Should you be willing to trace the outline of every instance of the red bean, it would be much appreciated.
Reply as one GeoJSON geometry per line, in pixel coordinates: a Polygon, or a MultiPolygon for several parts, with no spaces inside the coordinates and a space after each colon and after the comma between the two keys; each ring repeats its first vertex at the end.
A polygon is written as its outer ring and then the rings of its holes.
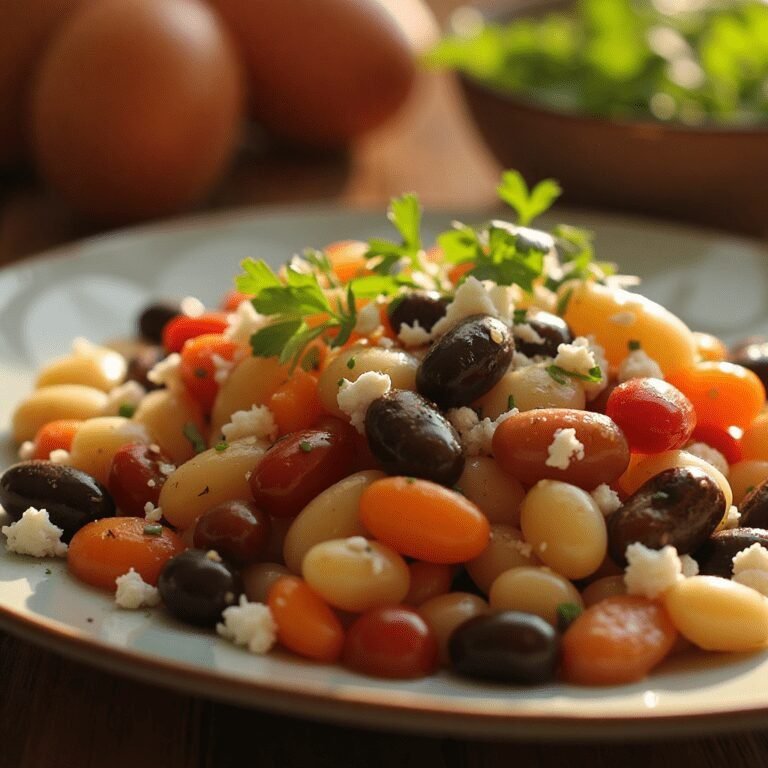
{"type": "Polygon", "coordinates": [[[107,485],[117,506],[123,515],[141,517],[145,515],[145,505],[150,502],[157,507],[161,490],[167,478],[167,474],[162,471],[162,465],[173,468],[173,463],[168,457],[144,444],[127,444],[118,449],[113,459],[107,485]]]}
{"type": "Polygon", "coordinates": [[[258,560],[264,553],[270,538],[271,524],[269,515],[259,509],[253,502],[236,500],[223,502],[204,513],[197,521],[194,533],[194,547],[205,550],[215,550],[222,556],[236,565],[241,565],[258,560]]]}

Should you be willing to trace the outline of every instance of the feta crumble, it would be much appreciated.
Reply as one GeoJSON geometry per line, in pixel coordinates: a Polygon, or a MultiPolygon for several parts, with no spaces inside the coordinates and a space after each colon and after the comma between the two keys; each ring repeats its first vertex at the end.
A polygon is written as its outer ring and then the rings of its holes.
{"type": "Polygon", "coordinates": [[[217,623],[216,630],[221,637],[231,641],[236,645],[246,647],[252,654],[265,654],[273,647],[277,638],[277,626],[268,606],[260,603],[252,603],[248,601],[245,595],[241,595],[238,605],[226,607],[222,614],[223,622],[217,623]]]}
{"type": "Polygon", "coordinates": [[[70,462],[70,454],[67,450],[63,449],[55,449],[49,453],[48,459],[51,463],[61,465],[68,465],[70,462]]]}
{"type": "Polygon", "coordinates": [[[586,376],[597,364],[594,353],[589,345],[589,340],[585,337],[581,336],[574,339],[573,343],[564,343],[559,345],[557,351],[557,356],[555,357],[554,364],[572,373],[586,376]]]}
{"type": "Polygon", "coordinates": [[[60,540],[64,530],[50,522],[48,510],[29,507],[23,514],[21,519],[7,526],[3,526],[0,530],[7,538],[6,543],[6,549],[11,552],[39,557],[61,557],[65,555],[68,549],[67,545],[60,540]]]}
{"type": "Polygon", "coordinates": [[[160,522],[162,515],[162,507],[157,507],[149,500],[144,506],[145,519],[147,522],[154,523],[160,522]]]}
{"type": "Polygon", "coordinates": [[[627,381],[634,378],[655,378],[664,379],[663,373],[658,363],[652,358],[642,349],[632,350],[621,362],[618,367],[617,378],[620,383],[627,381]]]}
{"type": "Polygon", "coordinates": [[[153,367],[147,374],[147,379],[151,382],[159,386],[167,386],[178,377],[181,356],[177,353],[171,353],[165,358],[157,363],[153,367]]]}
{"type": "Polygon", "coordinates": [[[232,414],[229,422],[222,427],[221,432],[227,442],[231,442],[246,437],[255,437],[263,442],[273,443],[277,436],[278,428],[271,410],[266,406],[255,405],[249,410],[236,411],[232,414]]]}
{"type": "Polygon", "coordinates": [[[764,596],[768,596],[768,551],[758,543],[754,544],[738,553],[732,558],[733,570],[732,580],[756,590],[764,596]]]}
{"type": "Polygon", "coordinates": [[[593,336],[589,335],[587,338],[589,348],[593,355],[597,367],[599,367],[601,374],[601,378],[595,382],[581,382],[588,401],[594,399],[605,390],[608,384],[608,374],[610,367],[603,347],[597,343],[593,336]]]}
{"type": "Polygon", "coordinates": [[[422,327],[416,319],[412,326],[407,323],[402,323],[398,335],[398,339],[404,347],[408,348],[419,347],[423,346],[429,343],[431,339],[431,334],[422,327]]]}
{"type": "Polygon", "coordinates": [[[345,545],[348,550],[358,553],[368,551],[370,547],[368,540],[362,536],[355,536],[349,537],[345,540],[345,545]]]}
{"type": "Polygon", "coordinates": [[[604,483],[597,486],[590,494],[603,515],[607,517],[621,507],[622,503],[617,492],[612,489],[608,484],[604,483]]]}
{"type": "Polygon", "coordinates": [[[356,323],[354,329],[355,332],[363,336],[368,336],[377,331],[381,324],[380,319],[379,307],[375,302],[371,302],[358,311],[356,323]]]}
{"type": "Polygon", "coordinates": [[[224,383],[229,376],[235,364],[233,360],[228,360],[215,353],[210,357],[214,367],[214,381],[220,385],[224,383]]]}
{"type": "Polygon", "coordinates": [[[445,316],[436,322],[432,329],[431,335],[433,340],[444,334],[465,319],[473,315],[489,315],[508,323],[513,311],[510,287],[506,286],[500,286],[490,281],[480,281],[471,275],[457,289],[453,301],[448,304],[445,316]]]}
{"type": "Polygon", "coordinates": [[[386,374],[372,371],[368,371],[361,374],[357,380],[351,382],[347,378],[342,379],[337,396],[337,402],[340,409],[350,417],[351,424],[362,434],[364,430],[365,415],[371,403],[391,390],[392,386],[390,377],[386,374]]]}
{"type": "Polygon", "coordinates": [[[181,313],[188,317],[194,318],[199,317],[205,313],[205,305],[201,300],[193,296],[185,296],[180,302],[181,313]]]}
{"type": "Polygon", "coordinates": [[[215,550],[211,549],[206,552],[205,557],[209,560],[213,562],[220,563],[222,562],[222,558],[220,554],[215,550]]]}
{"type": "Polygon", "coordinates": [[[129,610],[134,610],[144,607],[154,607],[160,603],[160,595],[157,588],[145,582],[132,566],[129,571],[115,580],[116,587],[115,598],[116,605],[121,608],[129,610]]]}
{"type": "Polygon", "coordinates": [[[582,460],[584,457],[584,446],[576,437],[576,432],[574,428],[565,428],[554,431],[552,443],[547,448],[548,456],[544,465],[564,470],[569,467],[572,460],[582,460]]]}
{"type": "Polygon", "coordinates": [[[107,394],[107,400],[102,413],[106,416],[111,416],[118,415],[122,406],[138,407],[141,401],[146,394],[145,388],[136,381],[130,380],[111,389],[107,394]]]}
{"type": "Polygon", "coordinates": [[[24,441],[20,446],[18,452],[18,458],[24,461],[29,460],[33,458],[35,453],[36,447],[33,441],[24,441]]]}
{"type": "Polygon", "coordinates": [[[446,415],[449,421],[458,433],[465,456],[469,457],[480,456],[493,456],[492,442],[496,430],[501,423],[518,412],[516,408],[503,413],[493,421],[487,417],[481,420],[473,409],[464,407],[449,410],[446,415]]]}
{"type": "Polygon", "coordinates": [[[513,328],[514,336],[525,342],[535,344],[544,344],[545,340],[540,335],[530,324],[524,323],[519,324],[515,324],[513,328]]]}
{"type": "Polygon", "coordinates": [[[257,313],[250,300],[245,300],[240,303],[235,311],[227,316],[227,326],[223,334],[225,338],[241,346],[248,346],[252,335],[268,324],[268,317],[257,313]]]}
{"type": "Polygon", "coordinates": [[[702,459],[713,466],[725,476],[729,476],[729,465],[726,459],[722,453],[716,449],[703,442],[694,442],[685,447],[684,450],[689,453],[702,459]]]}
{"type": "Polygon", "coordinates": [[[690,578],[699,574],[699,564],[692,556],[685,554],[679,556],[681,564],[682,574],[683,578],[690,578]]]}
{"type": "Polygon", "coordinates": [[[675,548],[668,545],[659,550],[651,549],[638,542],[628,545],[626,552],[626,558],[628,562],[624,575],[624,581],[629,595],[641,595],[653,600],[683,578],[683,566],[675,548]]]}

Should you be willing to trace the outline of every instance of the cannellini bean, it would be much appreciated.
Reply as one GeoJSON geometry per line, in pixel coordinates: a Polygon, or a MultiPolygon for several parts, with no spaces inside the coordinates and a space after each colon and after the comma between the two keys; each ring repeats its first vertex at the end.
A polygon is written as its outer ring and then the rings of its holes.
{"type": "Polygon", "coordinates": [[[441,663],[446,666],[449,664],[448,643],[450,636],[457,627],[475,616],[486,614],[489,610],[488,602],[479,597],[470,593],[458,592],[454,592],[432,598],[419,606],[418,612],[434,632],[438,642],[441,663]]]}
{"type": "Polygon", "coordinates": [[[264,451],[261,442],[254,437],[231,442],[225,451],[210,449],[199,454],[180,466],[168,477],[161,491],[158,505],[163,509],[164,517],[173,525],[180,528],[187,528],[205,511],[225,501],[251,498],[248,476],[264,451]]]}
{"type": "Polygon", "coordinates": [[[121,446],[132,443],[150,444],[151,440],[150,435],[144,425],[121,417],[100,417],[83,421],[75,435],[70,452],[70,463],[75,467],[84,471],[106,486],[112,461],[116,452],[121,446]]]}
{"type": "Polygon", "coordinates": [[[387,605],[395,605],[401,602],[409,591],[410,577],[408,567],[402,557],[389,547],[359,536],[331,540],[317,544],[308,551],[302,563],[302,573],[307,584],[330,605],[345,611],[358,612],[387,605]]]}
{"type": "Polygon", "coordinates": [[[733,581],[713,576],[696,576],[680,581],[664,593],[664,603],[674,625],[685,637],[696,645],[706,650],[741,652],[764,648],[768,642],[768,600],[755,590],[733,581]]]}
{"type": "Polygon", "coordinates": [[[601,578],[593,582],[586,587],[581,594],[584,605],[588,607],[597,603],[606,598],[622,594],[626,594],[626,587],[623,575],[614,575],[601,578]]]}
{"type": "Polygon", "coordinates": [[[419,364],[416,358],[401,350],[355,345],[338,353],[328,364],[320,376],[318,382],[318,394],[323,408],[329,413],[343,418],[347,418],[337,405],[338,381],[344,378],[350,381],[355,381],[365,372],[373,371],[388,375],[391,379],[393,388],[404,390],[415,390],[416,372],[419,364]]]}
{"type": "Polygon", "coordinates": [[[665,373],[676,369],[690,367],[695,363],[698,354],[696,340],[692,333],[682,321],[662,306],[641,295],[593,282],[580,281],[566,284],[561,289],[561,297],[569,290],[570,294],[564,317],[575,336],[592,334],[604,349],[608,360],[615,367],[626,357],[629,340],[639,341],[644,351],[657,362],[665,373]]]}
{"type": "Polygon", "coordinates": [[[61,384],[39,388],[31,393],[17,408],[13,416],[12,424],[13,438],[18,443],[33,439],[40,427],[51,421],[63,419],[85,420],[101,415],[107,403],[107,395],[102,391],[93,387],[76,384],[61,384]]]}
{"type": "Polygon", "coordinates": [[[514,526],[519,526],[519,507],[525,494],[522,484],[515,478],[504,472],[492,457],[473,457],[466,460],[464,471],[458,480],[458,486],[466,497],[476,504],[491,523],[502,523],[514,526]]]}
{"type": "Polygon", "coordinates": [[[768,460],[750,459],[731,464],[728,481],[733,493],[733,503],[739,505],[747,494],[768,479],[768,460]]]}
{"type": "Polygon", "coordinates": [[[492,584],[489,595],[490,608],[494,611],[514,610],[537,615],[556,627],[558,619],[557,610],[559,605],[568,603],[583,607],[582,597],[570,581],[547,568],[539,567],[519,567],[503,572],[492,584]]]}
{"type": "Polygon", "coordinates": [[[585,405],[585,391],[577,380],[569,378],[562,384],[558,383],[547,373],[545,364],[536,364],[506,373],[498,383],[475,404],[482,408],[483,416],[494,419],[509,409],[510,396],[520,411],[526,411],[541,408],[562,408],[583,409],[585,405]]]}
{"type": "Polygon", "coordinates": [[[466,569],[473,581],[482,592],[488,593],[492,585],[499,575],[510,569],[525,566],[537,565],[540,561],[532,551],[531,545],[524,542],[523,535],[519,529],[506,524],[492,524],[489,543],[485,550],[477,557],[466,563],[466,569]]]}
{"type": "Polygon", "coordinates": [[[290,571],[285,566],[271,562],[249,564],[241,572],[243,586],[247,599],[252,602],[266,603],[271,586],[281,577],[290,575],[290,571]]]}
{"type": "Polygon", "coordinates": [[[133,417],[134,421],[144,425],[163,452],[177,464],[181,464],[194,456],[195,448],[184,432],[186,425],[192,423],[205,436],[201,411],[195,401],[183,391],[163,389],[148,393],[141,401],[133,417]]]}
{"type": "Polygon", "coordinates": [[[334,484],[319,494],[293,519],[286,535],[283,550],[283,555],[287,567],[297,575],[301,573],[301,564],[307,552],[315,545],[327,540],[357,536],[366,536],[367,532],[359,518],[359,504],[362,493],[371,483],[385,476],[382,472],[371,470],[353,474],[334,484]]]}
{"type": "Polygon", "coordinates": [[[127,369],[127,363],[124,357],[116,351],[96,345],[89,345],[86,351],[80,354],[74,354],[54,360],[43,367],[36,382],[36,387],[66,384],[78,384],[92,387],[107,392],[124,381],[127,369]]]}
{"type": "Polygon", "coordinates": [[[591,496],[580,488],[560,481],[542,480],[528,491],[521,508],[521,525],[525,540],[532,545],[534,553],[547,565],[560,574],[570,579],[583,578],[593,573],[601,566],[607,552],[607,535],[605,519],[591,496]]]}

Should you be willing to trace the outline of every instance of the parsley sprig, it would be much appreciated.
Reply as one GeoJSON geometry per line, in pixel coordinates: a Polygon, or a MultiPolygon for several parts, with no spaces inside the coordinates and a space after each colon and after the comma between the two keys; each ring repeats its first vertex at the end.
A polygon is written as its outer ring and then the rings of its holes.
{"type": "Polygon", "coordinates": [[[413,194],[406,194],[391,200],[387,214],[388,218],[401,236],[401,243],[383,239],[369,239],[369,249],[366,255],[369,267],[378,275],[391,276],[400,272],[406,267],[419,271],[423,269],[421,257],[423,253],[420,230],[422,211],[418,198],[413,194]]]}

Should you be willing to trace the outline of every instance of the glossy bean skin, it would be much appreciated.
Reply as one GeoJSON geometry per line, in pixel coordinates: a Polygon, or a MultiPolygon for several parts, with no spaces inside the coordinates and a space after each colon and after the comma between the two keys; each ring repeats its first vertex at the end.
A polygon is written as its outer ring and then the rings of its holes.
{"type": "Polygon", "coordinates": [[[242,589],[239,577],[225,561],[209,556],[206,551],[195,549],[188,549],[168,561],[161,572],[158,581],[158,588],[164,604],[169,612],[175,617],[186,623],[199,626],[212,627],[220,620],[223,610],[229,606],[235,604],[242,589]]]}
{"type": "Polygon", "coordinates": [[[50,522],[63,530],[62,540],[69,541],[75,532],[91,521],[116,515],[114,501],[106,488],[89,475],[75,468],[46,461],[30,461],[16,464],[5,471],[0,479],[0,504],[14,520],[19,520],[29,506],[48,510],[50,522]]]}
{"type": "Polygon", "coordinates": [[[438,661],[438,648],[435,636],[430,627],[414,609],[403,606],[388,606],[371,610],[361,615],[348,629],[343,652],[343,663],[352,669],[372,676],[393,679],[406,679],[424,677],[435,671],[438,661]]]}
{"type": "Polygon", "coordinates": [[[111,465],[107,485],[117,506],[123,515],[141,517],[145,515],[145,505],[149,502],[158,507],[160,493],[168,475],[161,469],[170,467],[172,463],[168,457],[143,443],[132,443],[123,446],[115,453],[111,465]]]}
{"type": "Polygon", "coordinates": [[[245,594],[250,602],[267,603],[269,591],[274,583],[284,576],[290,576],[291,572],[288,568],[278,563],[270,562],[248,564],[241,572],[241,577],[245,594]]]}
{"type": "Polygon", "coordinates": [[[425,293],[413,292],[394,300],[387,309],[388,316],[394,333],[398,334],[402,325],[406,324],[413,327],[416,322],[423,329],[429,332],[435,323],[445,315],[447,300],[436,293],[425,293]]]}
{"type": "Polygon", "coordinates": [[[456,483],[464,468],[464,456],[457,432],[442,414],[420,395],[411,391],[393,390],[372,402],[365,415],[365,431],[371,451],[389,475],[404,475],[423,478],[450,487],[456,483]]]}
{"type": "Polygon", "coordinates": [[[538,565],[540,561],[532,551],[532,547],[524,542],[522,531],[515,527],[504,524],[492,524],[488,545],[482,553],[465,564],[466,569],[473,582],[487,595],[492,585],[499,576],[510,569],[526,566],[538,565]]]}
{"type": "Polygon", "coordinates": [[[558,480],[591,490],[602,483],[611,483],[623,473],[629,464],[629,449],[623,433],[612,420],[602,414],[566,409],[542,409],[513,415],[500,424],[493,437],[493,452],[500,467],[525,485],[532,485],[542,479],[558,480]],[[546,465],[549,447],[557,430],[574,428],[576,439],[584,446],[584,459],[572,459],[566,469],[546,465]]]}
{"type": "Polygon", "coordinates": [[[721,577],[728,579],[732,577],[732,559],[739,552],[758,542],[768,551],[768,531],[761,528],[738,527],[740,528],[717,531],[695,552],[694,557],[698,563],[701,574],[721,577]]]}
{"type": "Polygon", "coordinates": [[[517,684],[542,684],[554,680],[559,651],[558,637],[553,627],[538,616],[516,611],[505,611],[498,613],[473,618],[458,627],[449,639],[449,651],[452,669],[463,676],[517,684]]]}
{"type": "Polygon", "coordinates": [[[168,323],[177,316],[183,314],[179,301],[169,300],[155,302],[149,305],[142,311],[137,319],[137,328],[139,337],[153,344],[161,344],[163,339],[163,330],[168,323]]]}
{"type": "Polygon", "coordinates": [[[748,493],[741,502],[739,506],[739,511],[741,515],[740,522],[740,527],[746,527],[768,529],[768,481],[765,481],[748,493]]]}
{"type": "Polygon", "coordinates": [[[532,328],[541,338],[542,342],[527,341],[518,334],[513,332],[516,350],[529,357],[533,357],[539,355],[553,357],[557,356],[557,349],[560,344],[573,342],[573,336],[567,324],[562,318],[544,311],[533,314],[529,313],[523,322],[532,328]]]}
{"type": "Polygon", "coordinates": [[[625,550],[631,543],[639,542],[652,549],[660,549],[666,545],[674,546],[680,555],[695,552],[715,530],[722,519],[725,500],[721,489],[711,477],[695,467],[683,468],[677,467],[666,470],[650,479],[625,501],[621,507],[608,518],[609,551],[613,560],[620,564],[625,563],[625,550]]]}
{"type": "Polygon", "coordinates": [[[734,347],[730,355],[730,361],[736,364],[744,367],[756,374],[766,388],[768,388],[768,341],[763,337],[753,337],[734,347]]]}
{"type": "Polygon", "coordinates": [[[407,605],[418,607],[432,598],[449,593],[454,573],[454,567],[447,565],[414,561],[407,565],[410,573],[410,584],[408,592],[403,601],[407,605]]]}
{"type": "Polygon", "coordinates": [[[488,613],[489,607],[485,599],[474,594],[458,591],[448,593],[434,597],[421,604],[418,608],[419,613],[429,625],[433,631],[438,643],[440,663],[444,666],[448,666],[450,662],[448,647],[450,637],[456,628],[470,619],[488,613]]]}
{"type": "Polygon", "coordinates": [[[511,362],[515,344],[506,325],[489,316],[478,315],[467,318],[450,330],[431,347],[419,367],[416,378],[416,385],[418,392],[444,409],[468,405],[490,390],[501,379],[511,362]]]}
{"type": "Polygon", "coordinates": [[[351,434],[326,430],[306,430],[285,436],[267,451],[254,468],[249,480],[250,487],[254,500],[268,513],[277,517],[295,517],[317,495],[355,470],[355,450],[351,434]]]}
{"type": "Polygon", "coordinates": [[[466,461],[464,470],[457,483],[463,494],[471,501],[476,504],[491,523],[499,523],[519,527],[519,507],[525,495],[525,491],[520,482],[502,470],[492,457],[470,457],[466,461]]]}
{"type": "Polygon", "coordinates": [[[263,555],[269,542],[271,530],[271,522],[269,516],[249,500],[230,500],[217,505],[203,513],[196,522],[193,540],[195,548],[206,550],[215,550],[223,557],[238,566],[255,561],[263,555]]]}
{"type": "Polygon", "coordinates": [[[626,586],[624,580],[623,574],[605,576],[592,582],[580,593],[584,606],[589,607],[609,597],[626,594],[626,586]]]}

